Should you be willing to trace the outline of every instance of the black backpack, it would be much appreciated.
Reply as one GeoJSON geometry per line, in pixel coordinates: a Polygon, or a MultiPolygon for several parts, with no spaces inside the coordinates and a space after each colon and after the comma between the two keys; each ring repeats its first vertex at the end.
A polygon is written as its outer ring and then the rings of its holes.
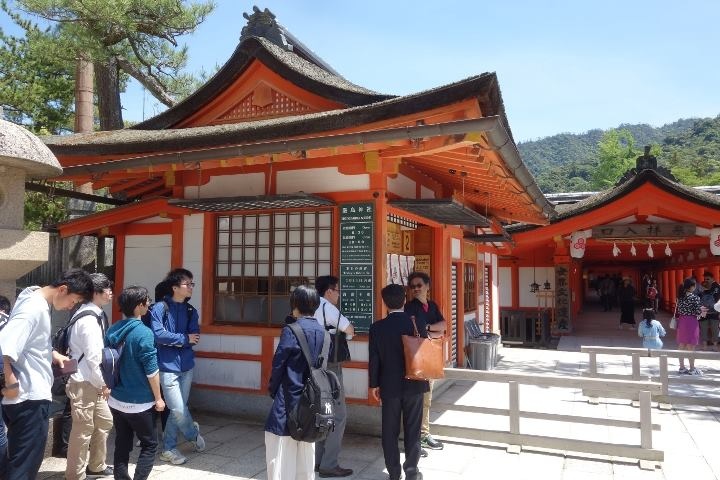
{"type": "Polygon", "coordinates": [[[312,443],[324,440],[335,427],[335,401],[340,395],[341,386],[335,373],[326,369],[330,342],[330,335],[326,330],[321,354],[317,361],[313,364],[305,333],[297,323],[287,325],[295,335],[308,365],[309,373],[305,378],[302,392],[298,404],[287,414],[287,424],[290,435],[294,440],[312,443]]]}
{"type": "MultiPolygon", "coordinates": [[[[58,330],[54,335],[52,339],[52,349],[63,355],[68,356],[71,327],[80,319],[89,316],[95,317],[101,327],[103,340],[105,331],[103,318],[102,314],[98,315],[92,309],[85,309],[80,314],[74,313],[65,325],[58,330]]],[[[54,378],[51,390],[54,395],[65,395],[65,387],[69,379],[70,375],[62,375],[54,378]]],[[[78,363],[83,359],[84,353],[77,359],[78,363]]]]}
{"type": "MultiPolygon", "coordinates": [[[[104,327],[102,314],[96,314],[93,310],[87,309],[78,314],[74,314],[63,327],[60,328],[54,335],[52,341],[52,348],[59,353],[66,356],[68,355],[70,337],[71,333],[71,327],[81,318],[88,316],[96,318],[101,328],[104,337],[104,327]]],[[[78,358],[78,362],[84,357],[84,353],[78,358]]]]}

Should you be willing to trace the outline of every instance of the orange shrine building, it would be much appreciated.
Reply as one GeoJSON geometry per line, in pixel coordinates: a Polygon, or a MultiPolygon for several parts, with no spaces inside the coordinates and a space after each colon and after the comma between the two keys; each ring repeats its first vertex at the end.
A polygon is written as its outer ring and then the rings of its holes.
{"type": "Polygon", "coordinates": [[[712,193],[679,184],[668,170],[658,165],[646,146],[646,153],[637,159],[637,166],[627,172],[612,189],[594,194],[576,203],[556,206],[549,224],[544,226],[514,225],[508,227],[514,242],[511,256],[501,258],[499,265],[500,306],[504,324],[511,330],[508,322],[515,320],[515,331],[511,334],[521,340],[530,336],[524,330],[527,317],[534,317],[540,309],[548,308],[552,330],[558,334],[572,333],[574,321],[597,289],[598,282],[607,275],[630,280],[640,299],[644,297],[644,278],[656,279],[660,307],[670,311],[674,308],[677,289],[685,278],[694,277],[700,284],[706,271],[710,271],[717,282],[720,277],[720,197],[712,193]]]}
{"type": "Polygon", "coordinates": [[[517,315],[533,318],[543,309],[556,333],[571,332],[592,277],[615,269],[638,280],[644,270],[656,273],[666,306],[673,302],[670,293],[680,278],[711,268],[718,276],[718,262],[709,251],[709,238],[720,215],[720,202],[715,195],[683,187],[654,169],[640,169],[613,189],[568,206],[550,204],[522,162],[508,124],[496,74],[486,73],[411,95],[399,96],[380,94],[348,82],[286,30],[269,11],[254,10],[231,58],[203,87],[174,107],[131,128],[44,139],[64,167],[62,179],[105,189],[128,204],[60,224],[60,236],[89,235],[112,240],[114,277],[118,289],[136,283],[152,289],[172,267],[191,269],[196,286],[192,302],[200,313],[203,342],[197,350],[194,399],[217,411],[240,401],[245,410],[263,414],[274,348],[289,307],[289,294],[296,285],[312,284],[317,276],[331,274],[340,277],[341,309],[360,333],[349,343],[353,360],[343,365],[348,402],[369,405],[367,374],[367,331],[372,321],[385,316],[379,291],[387,283],[405,283],[409,271],[425,271],[432,277],[431,294],[447,320],[446,364],[465,366],[465,321],[477,324],[486,332],[509,334],[517,315]],[[583,256],[571,248],[582,237],[583,256]],[[656,257],[647,258],[647,245],[652,245],[656,257]],[[613,258],[613,240],[622,253],[613,258]],[[530,284],[538,283],[539,291],[530,293],[530,284]],[[634,239],[637,256],[628,253],[634,239]],[[640,230],[657,226],[656,234],[640,230]],[[664,256],[666,242],[673,254],[664,256]]]}

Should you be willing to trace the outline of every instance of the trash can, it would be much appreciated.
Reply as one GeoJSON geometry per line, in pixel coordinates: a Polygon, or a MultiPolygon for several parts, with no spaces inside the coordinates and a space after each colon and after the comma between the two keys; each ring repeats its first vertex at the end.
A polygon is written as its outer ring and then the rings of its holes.
{"type": "Polygon", "coordinates": [[[466,338],[468,342],[466,350],[466,356],[470,369],[485,370],[492,370],[496,366],[497,360],[497,350],[500,338],[500,335],[492,333],[484,333],[480,331],[480,327],[474,322],[467,322],[466,327],[466,338]]]}

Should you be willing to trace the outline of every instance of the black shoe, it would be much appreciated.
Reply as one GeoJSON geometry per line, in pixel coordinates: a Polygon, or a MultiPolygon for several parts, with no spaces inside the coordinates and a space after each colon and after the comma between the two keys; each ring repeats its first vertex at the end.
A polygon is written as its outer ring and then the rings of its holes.
{"type": "Polygon", "coordinates": [[[114,475],[114,470],[112,466],[106,466],[106,468],[102,471],[98,472],[94,472],[92,471],[88,468],[86,468],[86,474],[87,478],[98,478],[112,476],[114,475]]]}
{"type": "Polygon", "coordinates": [[[423,480],[423,474],[420,472],[419,472],[414,476],[408,476],[407,475],[406,480],[423,480]]]}
{"type": "Polygon", "coordinates": [[[353,474],[353,469],[343,468],[338,465],[338,466],[330,470],[326,470],[318,469],[319,477],[323,478],[327,478],[344,477],[349,476],[353,474]]]}
{"type": "Polygon", "coordinates": [[[319,464],[316,464],[314,468],[314,472],[319,472],[319,464]]]}
{"type": "Polygon", "coordinates": [[[421,448],[420,451],[420,456],[424,458],[427,457],[428,457],[428,452],[423,448],[421,448]]]}
{"type": "Polygon", "coordinates": [[[445,447],[441,442],[435,439],[429,434],[421,438],[421,446],[429,449],[436,450],[441,450],[445,447]]]}

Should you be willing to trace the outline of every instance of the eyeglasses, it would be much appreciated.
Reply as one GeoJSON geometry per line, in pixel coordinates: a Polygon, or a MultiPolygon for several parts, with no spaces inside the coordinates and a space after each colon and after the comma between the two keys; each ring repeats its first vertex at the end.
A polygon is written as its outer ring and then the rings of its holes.
{"type": "Polygon", "coordinates": [[[193,287],[196,285],[195,282],[191,282],[187,283],[181,283],[180,286],[193,287]]]}
{"type": "Polygon", "coordinates": [[[412,283],[414,284],[410,284],[410,288],[415,289],[423,288],[426,285],[423,283],[412,283]]]}

